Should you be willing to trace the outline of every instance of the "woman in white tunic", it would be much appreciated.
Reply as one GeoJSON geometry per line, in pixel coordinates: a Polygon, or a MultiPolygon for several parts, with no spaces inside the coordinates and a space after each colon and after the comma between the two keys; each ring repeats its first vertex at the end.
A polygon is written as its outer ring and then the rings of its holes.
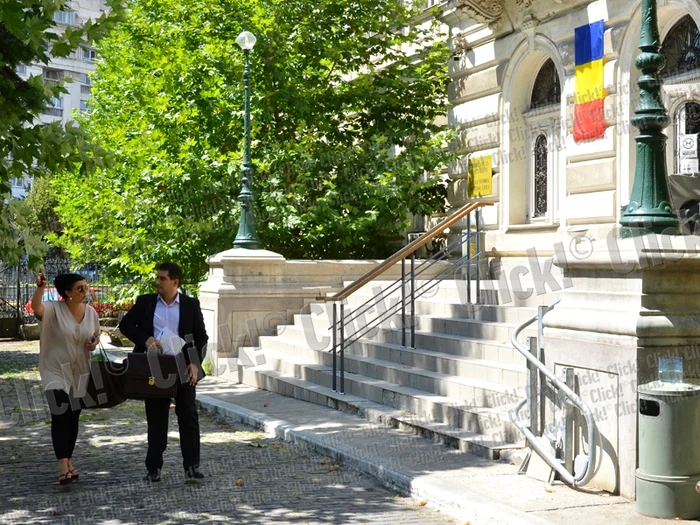
{"type": "Polygon", "coordinates": [[[77,440],[80,411],[80,398],[85,395],[89,376],[89,353],[97,347],[99,334],[99,319],[95,310],[85,303],[88,291],[88,285],[84,278],[77,274],[59,274],[54,281],[55,288],[63,300],[43,302],[42,298],[46,283],[43,271],[37,280],[37,289],[32,298],[31,303],[36,316],[41,322],[39,370],[51,413],[51,429],[53,446],[58,461],[59,483],[67,484],[77,479],[79,474],[72,465],[72,455],[77,440]]]}

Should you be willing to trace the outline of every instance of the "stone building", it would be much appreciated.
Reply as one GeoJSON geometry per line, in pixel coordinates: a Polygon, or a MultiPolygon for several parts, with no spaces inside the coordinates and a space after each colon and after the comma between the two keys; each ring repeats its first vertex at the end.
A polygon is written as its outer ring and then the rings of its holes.
{"type": "MultiPolygon", "coordinates": [[[[450,24],[453,55],[449,68],[452,79],[449,123],[459,129],[458,147],[462,159],[451,168],[449,202],[456,208],[470,200],[475,193],[469,189],[469,160],[489,156],[493,171],[491,193],[483,198],[496,204],[484,210],[486,248],[506,262],[509,257],[525,256],[525,250],[535,248],[539,256],[550,256],[556,242],[571,243],[571,237],[588,234],[589,238],[600,239],[616,224],[629,201],[635,169],[635,129],[629,124],[638,102],[636,59],[640,32],[640,0],[458,0],[447,5],[445,20],[450,24]],[[577,34],[597,26],[601,33],[601,56],[594,68],[577,72],[577,34]],[[600,119],[595,123],[597,115],[576,114],[577,97],[581,103],[590,98],[599,100],[600,119]],[[595,127],[587,136],[575,137],[576,126],[595,127]],[[601,77],[597,93],[589,93],[596,74],[601,77]],[[587,117],[595,122],[580,122],[587,117]]],[[[687,175],[698,175],[697,159],[682,157],[681,138],[700,132],[700,4],[695,0],[658,0],[659,26],[666,66],[663,72],[663,101],[671,118],[668,128],[667,165],[673,191],[676,178],[684,189],[674,196],[676,208],[693,208],[695,181],[687,175]]]]}

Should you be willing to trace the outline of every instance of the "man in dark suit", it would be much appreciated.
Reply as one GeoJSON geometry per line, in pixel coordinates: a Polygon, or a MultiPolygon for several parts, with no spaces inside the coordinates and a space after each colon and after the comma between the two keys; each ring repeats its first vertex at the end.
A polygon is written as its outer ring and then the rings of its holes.
{"type": "MultiPolygon", "coordinates": [[[[157,269],[157,294],[140,295],[133,307],[124,317],[119,326],[121,332],[135,344],[134,352],[158,351],[162,349],[161,339],[168,333],[178,334],[186,342],[182,349],[187,365],[188,382],[179,384],[175,401],[175,410],[177,414],[183,464],[189,482],[201,481],[205,476],[199,471],[200,453],[200,435],[198,415],[195,401],[197,381],[204,376],[201,365],[205,355],[208,340],[199,301],[179,293],[179,287],[182,281],[182,271],[176,263],[163,263],[157,269]]],[[[163,454],[166,448],[170,402],[170,398],[151,398],[145,400],[148,429],[148,449],[145,463],[148,473],[145,479],[151,482],[160,482],[160,473],[163,463],[163,454]]]]}

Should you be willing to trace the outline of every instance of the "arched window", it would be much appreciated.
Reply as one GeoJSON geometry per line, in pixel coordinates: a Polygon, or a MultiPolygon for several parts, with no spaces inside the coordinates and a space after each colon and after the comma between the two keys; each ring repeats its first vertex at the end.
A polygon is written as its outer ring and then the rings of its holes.
{"type": "Polygon", "coordinates": [[[689,135],[697,135],[700,131],[700,101],[691,88],[700,76],[700,30],[691,15],[686,15],[674,24],[664,39],[661,50],[665,60],[665,66],[660,73],[664,80],[664,90],[666,103],[672,118],[672,127],[666,132],[670,138],[667,150],[667,165],[670,174],[686,173],[698,173],[697,160],[682,158],[683,145],[688,143],[689,135]]]}
{"type": "Polygon", "coordinates": [[[542,64],[538,71],[533,84],[529,102],[529,110],[524,115],[528,131],[529,169],[527,197],[528,201],[526,217],[527,222],[556,222],[556,184],[558,157],[561,140],[561,115],[562,91],[559,73],[553,60],[548,58],[542,64]]]}
{"type": "Polygon", "coordinates": [[[700,70],[700,32],[692,17],[688,15],[678,21],[665,38],[661,48],[661,53],[665,59],[665,67],[660,71],[661,76],[665,79],[694,71],[700,70]]]}
{"type": "Polygon", "coordinates": [[[532,214],[533,219],[541,218],[547,216],[548,191],[547,193],[548,179],[548,140],[546,134],[542,133],[537,136],[534,143],[533,160],[534,172],[532,214]]]}
{"type": "Polygon", "coordinates": [[[561,98],[561,86],[559,76],[554,63],[550,58],[541,67],[534,84],[531,97],[530,108],[531,109],[560,104],[561,98]]]}

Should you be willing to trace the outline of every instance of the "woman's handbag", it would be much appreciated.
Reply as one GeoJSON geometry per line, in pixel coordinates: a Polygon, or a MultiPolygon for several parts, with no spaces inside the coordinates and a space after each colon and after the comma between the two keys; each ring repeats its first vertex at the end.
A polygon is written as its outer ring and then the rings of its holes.
{"type": "Polygon", "coordinates": [[[184,354],[180,353],[173,355],[154,352],[137,353],[131,352],[127,358],[128,364],[126,374],[126,396],[130,399],[165,398],[172,398],[176,396],[179,383],[187,381],[187,367],[184,354]]]}
{"type": "Polygon", "coordinates": [[[100,408],[110,408],[118,405],[126,401],[125,384],[126,378],[125,374],[127,363],[110,360],[100,341],[98,352],[93,355],[89,362],[90,374],[85,396],[80,398],[81,408],[89,409],[100,408]]]}

